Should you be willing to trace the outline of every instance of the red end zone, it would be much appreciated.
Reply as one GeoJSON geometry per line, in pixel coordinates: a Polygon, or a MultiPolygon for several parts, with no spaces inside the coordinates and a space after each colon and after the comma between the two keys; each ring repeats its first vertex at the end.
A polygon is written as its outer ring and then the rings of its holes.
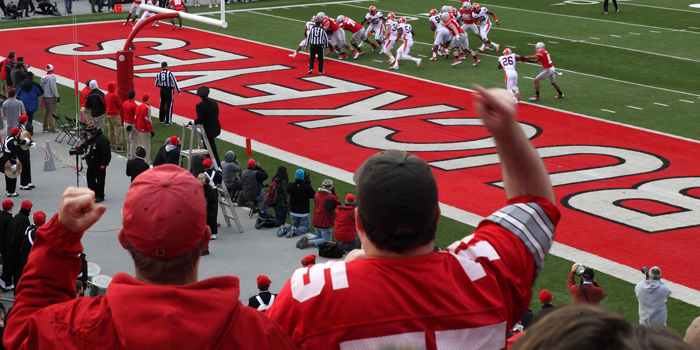
{"type": "MultiPolygon", "coordinates": [[[[503,205],[506,196],[499,184],[501,176],[494,148],[473,110],[470,92],[403,76],[333,61],[326,61],[326,76],[307,75],[307,55],[293,60],[287,57],[288,51],[219,35],[193,30],[172,31],[166,26],[143,29],[136,47],[135,67],[137,100],[144,92],[158,97],[153,78],[163,60],[168,60],[186,93],[175,99],[174,113],[192,118],[199,98],[193,94],[201,84],[212,88],[211,97],[219,100],[222,127],[228,131],[351,172],[378,149],[399,148],[418,155],[431,163],[439,184],[441,202],[485,217],[503,205]]],[[[528,105],[519,105],[519,121],[544,158],[552,177],[562,218],[555,240],[573,247],[633,267],[660,265],[667,279],[700,290],[700,283],[684,258],[691,255],[698,241],[700,177],[694,167],[695,155],[700,153],[700,144],[618,125],[528,105]]],[[[73,72],[72,27],[51,27],[52,36],[46,36],[46,29],[22,29],[23,45],[9,48],[28,58],[28,64],[39,68],[50,62],[56,67],[56,74],[83,82],[87,79],[97,79],[101,88],[116,80],[114,52],[121,49],[130,29],[117,22],[78,26],[78,43],[82,44],[78,76],[73,72]]],[[[467,75],[470,68],[454,71],[467,75]]]]}

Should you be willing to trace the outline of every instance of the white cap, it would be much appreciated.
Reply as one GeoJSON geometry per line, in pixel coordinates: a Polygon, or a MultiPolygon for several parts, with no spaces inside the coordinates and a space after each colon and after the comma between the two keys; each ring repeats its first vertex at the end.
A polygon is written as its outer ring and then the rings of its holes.
{"type": "Polygon", "coordinates": [[[52,72],[54,69],[53,65],[49,64],[48,63],[45,67],[46,71],[48,72],[52,72]]]}

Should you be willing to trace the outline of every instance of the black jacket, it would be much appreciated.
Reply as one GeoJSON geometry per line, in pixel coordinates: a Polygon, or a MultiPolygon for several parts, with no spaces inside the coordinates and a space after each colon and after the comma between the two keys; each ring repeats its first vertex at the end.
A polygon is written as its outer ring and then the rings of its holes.
{"type": "Polygon", "coordinates": [[[204,98],[201,102],[196,105],[196,109],[197,119],[193,122],[194,124],[203,125],[205,131],[208,137],[211,138],[219,136],[221,132],[221,127],[219,121],[219,111],[217,102],[209,98],[204,98]]]}
{"type": "Polygon", "coordinates": [[[166,164],[172,164],[177,165],[180,157],[180,148],[175,148],[169,152],[165,151],[166,145],[163,145],[158,151],[153,161],[153,165],[156,166],[166,164]]]}
{"type": "MultiPolygon", "coordinates": [[[[13,86],[13,82],[11,78],[11,73],[14,67],[15,62],[7,62],[5,66],[6,80],[9,86],[13,86]]],[[[7,89],[8,91],[10,90],[8,89],[7,89]]]]}
{"type": "Polygon", "coordinates": [[[15,88],[19,88],[23,83],[25,81],[26,73],[23,69],[19,68],[14,68],[11,73],[12,80],[14,89],[15,88]]]}
{"type": "Polygon", "coordinates": [[[106,113],[106,109],[105,94],[98,89],[93,89],[88,95],[86,99],[86,108],[90,108],[92,118],[93,117],[97,117],[101,116],[106,113]]]}
{"type": "Polygon", "coordinates": [[[145,161],[144,159],[136,157],[132,159],[127,162],[126,169],[126,176],[131,176],[131,182],[133,182],[136,177],[142,173],[149,169],[149,165],[145,161]]]}
{"type": "Polygon", "coordinates": [[[12,237],[11,224],[13,216],[12,213],[3,210],[0,213],[0,254],[2,254],[3,258],[7,258],[12,237]]]}
{"type": "Polygon", "coordinates": [[[287,188],[287,192],[290,198],[290,212],[298,214],[305,214],[310,212],[310,199],[313,199],[316,193],[309,183],[305,182],[305,180],[295,180],[295,182],[288,185],[287,188]]]}
{"type": "MultiPolygon", "coordinates": [[[[277,295],[278,294],[274,294],[268,291],[262,291],[257,295],[253,296],[249,298],[249,302],[248,306],[256,309],[257,310],[260,305],[256,297],[258,296],[262,299],[263,303],[268,304],[273,294],[274,295],[276,299],[277,295]]],[[[274,300],[273,303],[274,305],[274,300]]]]}
{"type": "Polygon", "coordinates": [[[36,236],[36,227],[33,223],[26,229],[20,250],[20,259],[23,265],[26,265],[29,255],[34,243],[36,236]]]}
{"type": "Polygon", "coordinates": [[[13,217],[10,230],[13,236],[10,243],[11,248],[10,255],[16,258],[20,258],[20,251],[24,238],[26,230],[30,225],[29,215],[31,211],[23,209],[19,209],[21,210],[13,217]]]}
{"type": "Polygon", "coordinates": [[[109,165],[111,158],[111,152],[109,140],[103,133],[101,129],[97,129],[97,133],[93,138],[89,138],[83,143],[82,148],[86,150],[85,160],[88,166],[92,166],[109,165]]]}
{"type": "Polygon", "coordinates": [[[210,228],[212,234],[217,234],[218,231],[217,226],[218,197],[217,191],[208,184],[203,185],[205,200],[206,198],[207,224],[210,228]]]}
{"type": "Polygon", "coordinates": [[[1,162],[3,167],[8,160],[12,160],[12,163],[15,164],[18,158],[18,154],[20,149],[18,140],[16,136],[9,136],[5,139],[4,146],[4,151],[1,162]]]}

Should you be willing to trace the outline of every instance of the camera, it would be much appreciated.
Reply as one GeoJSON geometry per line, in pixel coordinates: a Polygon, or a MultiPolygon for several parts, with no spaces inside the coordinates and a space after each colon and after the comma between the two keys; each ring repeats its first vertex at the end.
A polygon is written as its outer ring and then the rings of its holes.
{"type": "Polygon", "coordinates": [[[581,264],[578,264],[580,265],[576,268],[575,273],[577,276],[581,276],[585,270],[587,268],[581,264]]]}
{"type": "Polygon", "coordinates": [[[69,155],[73,156],[74,155],[83,155],[85,154],[85,150],[81,147],[83,146],[74,146],[76,147],[72,147],[69,151],[69,155]]]}
{"type": "Polygon", "coordinates": [[[643,266],[641,269],[641,271],[643,274],[648,276],[649,270],[646,266],[643,266]]]}

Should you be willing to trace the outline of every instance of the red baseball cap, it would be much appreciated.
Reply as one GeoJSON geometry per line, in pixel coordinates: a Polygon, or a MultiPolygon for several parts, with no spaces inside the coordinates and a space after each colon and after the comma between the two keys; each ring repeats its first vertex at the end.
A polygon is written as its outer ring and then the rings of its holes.
{"type": "Polygon", "coordinates": [[[305,257],[301,260],[302,265],[303,264],[306,263],[307,265],[310,264],[315,264],[316,258],[317,257],[313,254],[310,255],[305,257]]]}
{"type": "Polygon", "coordinates": [[[355,197],[352,193],[346,195],[345,200],[347,202],[354,202],[356,198],[355,197]]]}
{"type": "Polygon", "coordinates": [[[147,102],[150,100],[150,94],[146,93],[142,95],[142,101],[147,102]]]}
{"type": "Polygon", "coordinates": [[[263,275],[259,275],[257,278],[257,285],[260,286],[269,286],[271,283],[271,281],[267,276],[263,275]]]}
{"type": "Polygon", "coordinates": [[[206,232],[206,204],[201,183],[189,172],[173,164],[165,164],[148,170],[138,176],[131,185],[127,193],[123,208],[123,227],[125,235],[131,245],[138,251],[153,258],[165,260],[182,256],[190,252],[200,244],[206,232]]]}
{"type": "Polygon", "coordinates": [[[256,167],[256,163],[254,159],[252,158],[250,158],[247,162],[247,167],[251,168],[255,168],[256,167]]]}
{"type": "Polygon", "coordinates": [[[12,127],[10,131],[12,135],[15,135],[20,133],[20,129],[17,127],[12,127]]]}

